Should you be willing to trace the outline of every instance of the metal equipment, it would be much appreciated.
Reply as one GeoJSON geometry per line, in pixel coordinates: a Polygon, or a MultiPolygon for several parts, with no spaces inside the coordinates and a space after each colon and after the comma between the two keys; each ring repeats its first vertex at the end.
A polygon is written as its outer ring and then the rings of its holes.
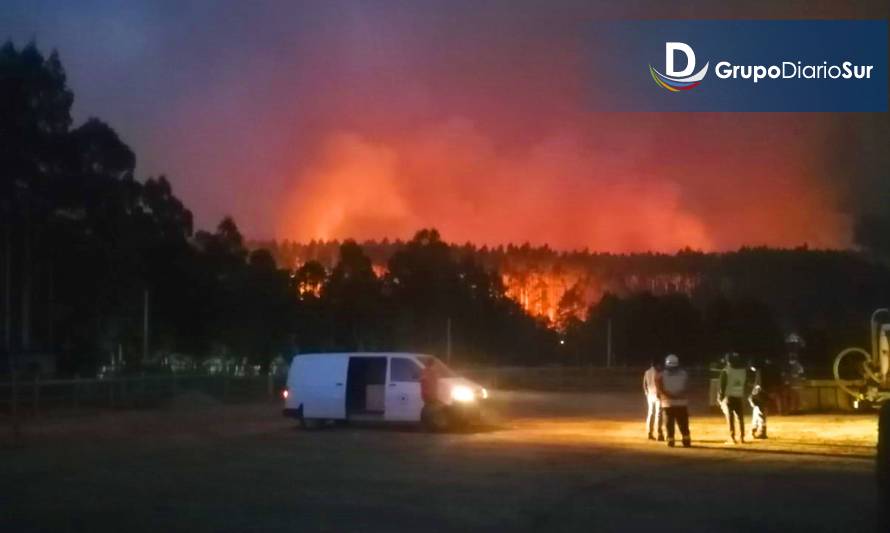
{"type": "Polygon", "coordinates": [[[890,370],[890,320],[890,309],[882,308],[872,312],[870,324],[870,352],[858,347],[850,347],[840,352],[835,359],[833,367],[834,376],[838,387],[854,398],[854,407],[859,408],[878,406],[890,399],[890,382],[887,375],[890,370]]]}

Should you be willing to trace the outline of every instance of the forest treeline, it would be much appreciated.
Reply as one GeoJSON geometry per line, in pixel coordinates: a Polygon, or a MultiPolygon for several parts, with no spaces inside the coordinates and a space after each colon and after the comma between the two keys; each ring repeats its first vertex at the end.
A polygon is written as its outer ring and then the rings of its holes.
{"type": "MultiPolygon", "coordinates": [[[[610,327],[613,361],[639,364],[648,356],[670,351],[687,354],[693,361],[705,363],[732,349],[753,356],[782,353],[784,337],[795,332],[807,342],[805,354],[816,374],[824,374],[836,352],[848,346],[867,344],[868,317],[874,309],[890,303],[890,270],[878,251],[813,250],[803,246],[792,249],[748,247],[732,252],[708,253],[686,249],[673,254],[653,253],[614,254],[583,250],[557,251],[546,246],[512,245],[489,247],[469,243],[449,245],[452,257],[467,259],[498,275],[507,295],[547,321],[564,341],[556,358],[565,361],[604,363],[610,327]]],[[[306,243],[265,241],[250,244],[269,250],[281,266],[314,265],[310,268],[330,270],[338,259],[339,241],[314,241],[306,243]]],[[[399,240],[362,241],[361,245],[382,275],[390,258],[407,244],[399,240]]]]}
{"type": "Polygon", "coordinates": [[[890,303],[890,286],[880,219],[862,225],[869,252],[749,249],[719,255],[685,250],[675,254],[597,254],[584,251],[566,253],[526,245],[490,248],[446,243],[434,229],[422,229],[409,241],[248,245],[232,218],[225,218],[212,231],[194,229],[192,213],[174,193],[166,177],[136,177],[136,156],[109,125],[94,117],[74,126],[71,114],[73,96],[57,53],[44,55],[35,45],[0,47],[0,214],[0,260],[2,368],[20,370],[36,353],[55,358],[59,374],[89,375],[114,359],[123,363],[123,371],[143,371],[175,353],[199,361],[211,358],[235,359],[265,368],[275,358],[315,350],[419,350],[445,356],[450,351],[457,362],[503,364],[603,364],[610,344],[615,364],[639,364],[672,350],[691,362],[706,362],[729,348],[754,356],[782,351],[782,335],[795,330],[809,342],[804,356],[820,368],[840,346],[865,342],[867,316],[874,306],[890,303]],[[558,293],[545,285],[562,279],[558,293]]]}

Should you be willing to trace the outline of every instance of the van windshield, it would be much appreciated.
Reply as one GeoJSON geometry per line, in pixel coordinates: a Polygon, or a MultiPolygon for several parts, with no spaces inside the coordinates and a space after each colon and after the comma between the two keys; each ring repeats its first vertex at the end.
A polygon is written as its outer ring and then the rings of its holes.
{"type": "Polygon", "coordinates": [[[433,367],[434,370],[439,377],[449,378],[454,377],[458,377],[458,375],[440,360],[434,356],[426,355],[420,355],[416,358],[421,361],[425,368],[433,367]]]}

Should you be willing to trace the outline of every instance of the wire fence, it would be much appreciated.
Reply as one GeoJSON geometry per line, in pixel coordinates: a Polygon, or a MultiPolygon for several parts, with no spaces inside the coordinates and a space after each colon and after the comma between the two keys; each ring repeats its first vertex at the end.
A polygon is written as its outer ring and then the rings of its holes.
{"type": "Polygon", "coordinates": [[[221,375],[170,375],[160,376],[142,375],[124,377],[80,379],[48,379],[34,378],[0,382],[0,412],[7,415],[28,416],[38,416],[46,411],[99,408],[136,408],[157,406],[187,392],[199,393],[219,400],[232,402],[270,399],[278,396],[284,381],[271,375],[246,377],[221,375]]]}
{"type": "MultiPolygon", "coordinates": [[[[466,376],[492,388],[549,391],[580,392],[614,392],[642,390],[642,374],[646,369],[642,367],[615,367],[611,368],[584,366],[568,366],[562,367],[468,367],[461,369],[466,376]]],[[[688,367],[687,370],[693,385],[705,387],[711,373],[706,367],[688,367]]]]}
{"type": "MultiPolygon", "coordinates": [[[[104,409],[148,408],[160,406],[185,394],[194,393],[193,397],[230,403],[278,399],[285,385],[283,376],[181,375],[183,374],[79,379],[49,379],[37,377],[0,382],[0,416],[31,417],[54,411],[104,409]]],[[[463,374],[490,388],[563,392],[616,392],[641,390],[643,368],[543,367],[467,367],[462,369],[463,374]]],[[[850,410],[852,398],[842,392],[834,381],[809,380],[797,388],[803,408],[807,410],[850,410]]],[[[706,368],[689,368],[691,393],[706,395],[712,404],[715,384],[712,373],[706,368]]]]}

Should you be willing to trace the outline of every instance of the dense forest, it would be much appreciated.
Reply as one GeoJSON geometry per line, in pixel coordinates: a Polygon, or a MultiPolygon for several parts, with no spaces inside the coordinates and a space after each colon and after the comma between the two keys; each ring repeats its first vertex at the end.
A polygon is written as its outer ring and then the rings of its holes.
{"type": "MultiPolygon", "coordinates": [[[[614,361],[638,364],[648,354],[676,351],[703,363],[730,349],[754,356],[782,352],[784,336],[795,332],[809,344],[805,356],[812,359],[815,374],[826,373],[830,359],[843,347],[867,342],[867,319],[871,311],[890,302],[890,269],[872,253],[843,250],[744,248],[734,252],[716,253],[682,250],[675,254],[640,253],[616,254],[581,251],[558,252],[545,246],[515,245],[479,248],[469,243],[449,245],[453,259],[466,258],[497,274],[507,296],[556,331],[564,342],[554,358],[563,361],[604,363],[609,327],[614,361]]],[[[329,270],[338,262],[339,241],[300,243],[286,241],[249,243],[270,251],[282,267],[329,270]]],[[[379,275],[386,276],[388,260],[406,246],[405,242],[384,240],[361,243],[379,275]]]]}
{"type": "Polygon", "coordinates": [[[863,251],[743,249],[732,253],[616,254],[559,251],[531,246],[480,247],[447,243],[434,229],[422,229],[410,240],[373,242],[247,243],[232,218],[223,219],[213,231],[195,230],[189,209],[176,197],[166,177],[136,177],[136,156],[107,123],[95,118],[74,126],[71,115],[73,96],[57,53],[46,56],[33,45],[17,48],[9,42],[0,49],[0,208],[2,215],[0,258],[2,369],[24,371],[37,357],[52,358],[58,373],[88,375],[113,362],[121,372],[163,369],[172,357],[244,361],[263,370],[276,358],[314,350],[418,350],[452,356],[459,363],[516,364],[604,364],[609,344],[615,364],[639,364],[672,350],[689,362],[703,363],[730,349],[752,356],[781,353],[784,335],[794,330],[806,339],[805,363],[822,370],[840,347],[865,343],[868,315],[874,307],[890,303],[890,275],[882,254],[888,243],[879,227],[887,221],[864,221],[857,229],[863,251]]]}

